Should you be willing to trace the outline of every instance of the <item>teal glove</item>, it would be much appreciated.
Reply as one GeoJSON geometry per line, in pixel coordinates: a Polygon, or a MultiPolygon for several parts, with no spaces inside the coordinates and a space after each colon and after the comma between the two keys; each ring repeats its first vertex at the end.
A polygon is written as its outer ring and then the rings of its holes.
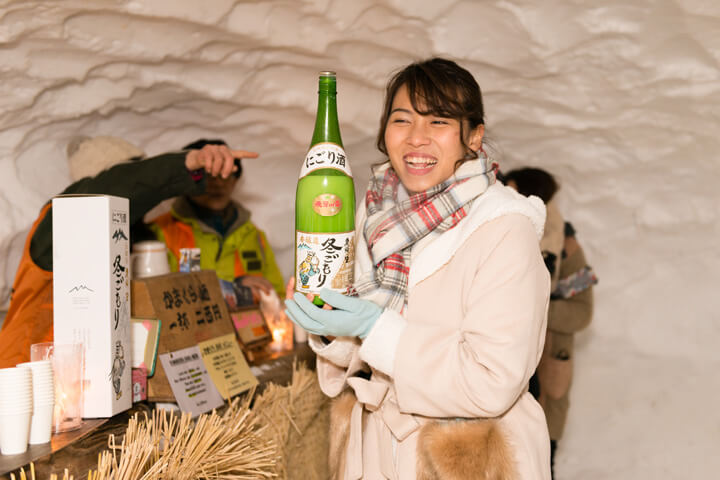
{"type": "Polygon", "coordinates": [[[287,315],[297,324],[309,332],[321,336],[356,336],[362,338],[366,337],[382,312],[382,308],[370,301],[344,295],[335,291],[325,288],[320,291],[319,295],[322,300],[334,308],[333,310],[325,310],[313,304],[301,293],[294,293],[294,300],[286,299],[287,315]]]}

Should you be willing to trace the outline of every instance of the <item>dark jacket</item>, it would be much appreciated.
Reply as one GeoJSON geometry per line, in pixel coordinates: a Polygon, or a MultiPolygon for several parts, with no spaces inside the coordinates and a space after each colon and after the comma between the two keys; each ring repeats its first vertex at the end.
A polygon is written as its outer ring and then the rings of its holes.
{"type": "MultiPolygon", "coordinates": [[[[94,177],[86,177],[75,182],[66,188],[61,194],[103,194],[128,198],[130,202],[130,225],[140,226],[144,215],[150,210],[164,200],[184,194],[192,195],[204,193],[206,183],[204,177],[196,181],[191,176],[185,166],[186,152],[164,154],[142,160],[119,164],[105,170],[94,177]]],[[[52,210],[50,209],[38,226],[31,240],[30,253],[33,261],[41,268],[47,271],[52,271],[52,210]]],[[[139,240],[131,237],[131,241],[139,240]]]]}

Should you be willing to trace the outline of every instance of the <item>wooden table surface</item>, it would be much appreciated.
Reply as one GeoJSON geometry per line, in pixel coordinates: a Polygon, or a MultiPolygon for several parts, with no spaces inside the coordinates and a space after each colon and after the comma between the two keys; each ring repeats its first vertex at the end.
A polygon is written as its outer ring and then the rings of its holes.
{"type": "MultiPolygon", "coordinates": [[[[49,480],[52,472],[62,479],[64,469],[68,467],[75,480],[86,479],[90,470],[97,468],[98,454],[107,448],[109,436],[114,433],[117,445],[121,442],[130,418],[138,412],[142,417],[144,412],[150,413],[155,404],[147,402],[134,403],[132,409],[108,419],[84,419],[80,429],[69,432],[53,435],[50,444],[30,445],[24,454],[16,455],[0,455],[0,480],[9,480],[11,472],[19,479],[19,469],[23,466],[29,478],[29,463],[33,461],[37,480],[49,480]]],[[[290,383],[293,363],[296,359],[305,363],[311,369],[315,369],[315,355],[306,343],[298,345],[293,352],[271,353],[255,357],[250,366],[260,383],[259,390],[269,383],[284,385],[290,383]]]]}

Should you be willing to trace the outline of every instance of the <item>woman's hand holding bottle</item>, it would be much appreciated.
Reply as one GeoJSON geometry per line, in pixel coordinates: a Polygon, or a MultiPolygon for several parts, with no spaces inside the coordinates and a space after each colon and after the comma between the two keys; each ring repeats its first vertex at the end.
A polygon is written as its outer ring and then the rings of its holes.
{"type": "Polygon", "coordinates": [[[292,298],[286,298],[285,303],[287,308],[286,313],[294,322],[311,333],[322,336],[354,336],[365,338],[381,314],[383,310],[373,302],[347,296],[329,289],[322,289],[319,295],[326,305],[330,305],[333,309],[319,308],[306,297],[299,293],[295,293],[292,298]]]}

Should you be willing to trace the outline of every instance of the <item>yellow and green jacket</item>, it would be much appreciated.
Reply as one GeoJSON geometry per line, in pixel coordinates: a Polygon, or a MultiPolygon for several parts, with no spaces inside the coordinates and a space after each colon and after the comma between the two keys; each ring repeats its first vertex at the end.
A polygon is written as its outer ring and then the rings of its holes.
{"type": "Polygon", "coordinates": [[[223,236],[216,230],[198,218],[193,207],[185,197],[180,197],[173,204],[171,211],[154,219],[150,225],[157,239],[164,242],[168,248],[168,258],[171,271],[179,271],[180,248],[201,248],[201,269],[210,269],[215,270],[219,278],[231,282],[238,277],[249,275],[263,276],[271,283],[280,296],[284,299],[284,283],[282,275],[276,263],[274,254],[266,239],[264,232],[259,229],[249,220],[251,214],[239,204],[232,203],[239,214],[223,236]]]}

